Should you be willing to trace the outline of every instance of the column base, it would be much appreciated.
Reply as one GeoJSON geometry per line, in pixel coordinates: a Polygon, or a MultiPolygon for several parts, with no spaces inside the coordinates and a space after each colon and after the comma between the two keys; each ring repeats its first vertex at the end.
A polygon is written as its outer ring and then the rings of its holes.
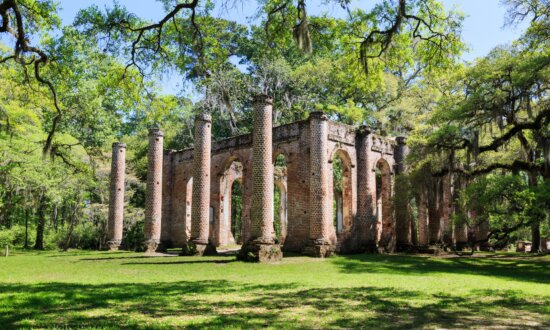
{"type": "Polygon", "coordinates": [[[150,239],[152,240],[146,240],[144,243],[145,249],[145,253],[152,253],[156,252],[159,245],[159,241],[158,240],[154,240],[150,239]]]}
{"type": "Polygon", "coordinates": [[[118,251],[121,244],[121,240],[110,240],[112,241],[108,241],[107,244],[110,252],[111,251],[118,251]]]}
{"type": "Polygon", "coordinates": [[[335,246],[329,242],[325,240],[312,240],[307,243],[302,252],[304,254],[309,256],[314,257],[322,258],[329,257],[334,254],[335,250],[335,246]]]}
{"type": "Polygon", "coordinates": [[[255,241],[250,241],[243,245],[237,256],[238,260],[249,262],[257,262],[264,263],[277,262],[282,260],[283,256],[280,245],[278,244],[263,243],[255,241]]]}
{"type": "Polygon", "coordinates": [[[213,255],[217,255],[217,251],[215,246],[209,242],[210,243],[189,242],[188,243],[184,245],[180,254],[180,256],[200,256],[213,255]]]}

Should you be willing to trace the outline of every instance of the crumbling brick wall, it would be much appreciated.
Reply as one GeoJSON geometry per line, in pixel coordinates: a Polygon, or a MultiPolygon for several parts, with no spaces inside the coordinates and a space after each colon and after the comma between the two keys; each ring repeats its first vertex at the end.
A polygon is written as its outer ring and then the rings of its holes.
{"type": "MultiPolygon", "coordinates": [[[[284,155],[286,166],[286,234],[283,249],[287,251],[301,252],[317,231],[341,252],[352,252],[365,249],[368,245],[377,246],[385,236],[385,248],[391,249],[395,245],[396,221],[391,203],[395,161],[394,156],[395,140],[364,131],[359,133],[355,127],[328,121],[323,134],[325,142],[319,150],[323,152],[322,163],[312,162],[310,157],[313,144],[310,119],[272,128],[272,145],[273,163],[278,155],[284,155]],[[337,234],[333,221],[333,186],[331,162],[334,156],[340,157],[344,163],[345,180],[343,196],[344,222],[343,230],[337,234]],[[386,177],[384,210],[386,215],[382,218],[377,218],[376,179],[376,169],[381,163],[386,177]],[[311,183],[312,163],[325,173],[324,187],[312,188],[311,183]],[[327,195],[322,206],[312,207],[311,192],[321,188],[327,195]],[[311,224],[312,219],[318,218],[310,212],[317,212],[321,207],[326,215],[321,228],[311,224]]],[[[242,180],[243,208],[242,219],[244,241],[248,240],[251,233],[250,223],[252,156],[252,134],[245,134],[212,143],[211,149],[210,190],[210,240],[216,247],[232,243],[230,206],[231,186],[234,180],[242,180]],[[241,164],[240,174],[230,167],[236,162],[241,164]]],[[[190,207],[192,200],[193,149],[177,151],[173,150],[165,152],[164,158],[162,230],[163,244],[181,248],[189,240],[191,216],[190,207]]]]}

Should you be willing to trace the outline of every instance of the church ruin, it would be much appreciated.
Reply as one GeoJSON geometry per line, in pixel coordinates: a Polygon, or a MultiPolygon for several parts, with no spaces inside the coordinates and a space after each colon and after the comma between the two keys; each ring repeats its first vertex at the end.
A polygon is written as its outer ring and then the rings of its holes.
{"type": "MultiPolygon", "coordinates": [[[[145,227],[146,247],[150,251],[182,247],[182,253],[196,255],[214,253],[217,247],[235,243],[243,244],[239,258],[263,261],[280,260],[283,251],[297,252],[316,257],[325,257],[335,253],[351,253],[365,251],[383,251],[408,250],[414,245],[427,245],[435,239],[440,239],[444,228],[449,225],[450,212],[445,212],[452,202],[448,192],[438,203],[438,216],[430,216],[429,204],[426,197],[419,196],[416,201],[417,205],[418,229],[412,219],[409,205],[398,205],[393,197],[396,190],[396,177],[406,171],[405,159],[408,152],[405,137],[387,138],[376,134],[365,127],[357,128],[329,120],[323,112],[312,112],[308,119],[272,128],[272,104],[269,96],[261,95],[255,99],[253,114],[253,132],[218,141],[211,142],[211,120],[209,115],[199,115],[195,120],[195,148],[182,150],[162,150],[162,132],[156,128],[149,131],[149,143],[145,227]],[[232,198],[238,185],[242,200],[241,226],[237,228],[232,213],[232,198]],[[340,163],[339,182],[335,182],[333,170],[334,161],[340,163]],[[278,205],[274,205],[274,188],[278,195],[278,205]]],[[[113,164],[109,226],[109,232],[112,249],[120,244],[122,228],[122,204],[119,197],[125,190],[120,188],[121,165],[124,161],[121,144],[113,144],[113,164]]],[[[459,228],[454,240],[466,242],[464,228],[459,228]]],[[[452,185],[448,182],[441,186],[450,191],[452,185]]]]}

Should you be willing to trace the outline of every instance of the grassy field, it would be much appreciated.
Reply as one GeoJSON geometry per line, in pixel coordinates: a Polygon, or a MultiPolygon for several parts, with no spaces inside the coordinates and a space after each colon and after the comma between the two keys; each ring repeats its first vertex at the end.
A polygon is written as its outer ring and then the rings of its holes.
{"type": "Polygon", "coordinates": [[[167,328],[178,326],[193,328],[257,328],[261,327],[288,328],[459,328],[469,327],[550,328],[550,256],[540,257],[509,255],[486,255],[469,258],[451,258],[393,255],[364,255],[342,256],[321,260],[298,256],[287,256],[282,263],[266,265],[237,262],[233,256],[205,257],[147,257],[139,253],[72,251],[66,253],[50,252],[20,252],[7,258],[0,257],[0,328],[88,327],[95,328],[167,328]]]}

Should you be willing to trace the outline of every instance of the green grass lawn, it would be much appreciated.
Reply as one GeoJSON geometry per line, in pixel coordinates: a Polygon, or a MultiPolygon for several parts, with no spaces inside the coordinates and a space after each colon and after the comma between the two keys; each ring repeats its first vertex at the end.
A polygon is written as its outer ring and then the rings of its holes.
{"type": "Polygon", "coordinates": [[[25,327],[160,328],[183,326],[194,328],[257,328],[261,327],[288,328],[459,328],[469,327],[550,328],[550,256],[535,257],[506,254],[480,256],[472,258],[447,258],[395,255],[364,255],[340,256],[324,260],[289,255],[281,264],[249,264],[235,261],[234,256],[204,257],[147,257],[139,253],[72,251],[66,253],[50,252],[20,252],[7,258],[0,256],[0,329],[25,327]]]}

